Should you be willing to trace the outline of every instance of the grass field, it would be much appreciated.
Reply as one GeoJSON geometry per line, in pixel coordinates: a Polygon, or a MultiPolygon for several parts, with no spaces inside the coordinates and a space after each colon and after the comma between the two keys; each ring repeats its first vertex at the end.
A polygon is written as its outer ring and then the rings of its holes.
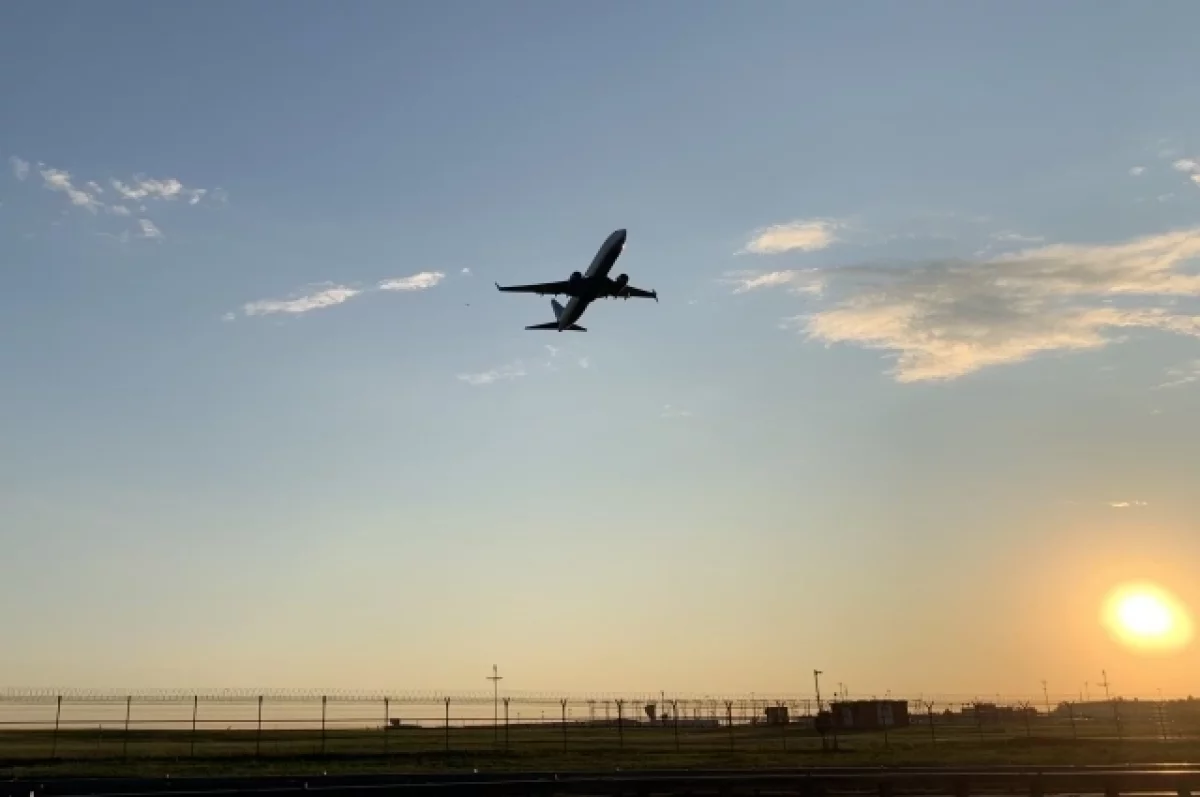
{"type": "Polygon", "coordinates": [[[822,748],[822,741],[813,731],[792,726],[742,726],[678,730],[667,726],[593,727],[550,725],[538,724],[505,728],[421,728],[381,729],[172,731],[168,730],[16,730],[0,732],[0,771],[17,775],[105,775],[296,774],[422,771],[505,771],[778,766],[1026,763],[1031,764],[1080,764],[1200,761],[1200,733],[1155,725],[1123,727],[1119,738],[1113,728],[1075,728],[1045,720],[1028,727],[986,728],[967,725],[919,726],[889,731],[839,735],[837,751],[822,748]]]}

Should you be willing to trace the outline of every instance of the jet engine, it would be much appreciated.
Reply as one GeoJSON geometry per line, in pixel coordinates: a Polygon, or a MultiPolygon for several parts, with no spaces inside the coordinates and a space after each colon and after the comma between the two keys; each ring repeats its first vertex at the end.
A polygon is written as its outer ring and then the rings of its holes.
{"type": "Polygon", "coordinates": [[[581,280],[583,276],[580,271],[574,271],[570,276],[570,282],[577,282],[581,280]]]}
{"type": "Polygon", "coordinates": [[[625,289],[629,279],[628,275],[623,273],[618,276],[614,281],[615,285],[614,290],[614,296],[619,297],[625,296],[625,289]]]}

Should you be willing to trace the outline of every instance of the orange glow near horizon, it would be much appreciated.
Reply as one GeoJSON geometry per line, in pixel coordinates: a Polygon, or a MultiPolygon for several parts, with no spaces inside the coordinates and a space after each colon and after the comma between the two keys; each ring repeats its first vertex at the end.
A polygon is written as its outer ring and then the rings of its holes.
{"type": "Polygon", "coordinates": [[[1110,592],[1103,609],[1102,620],[1114,638],[1131,649],[1147,652],[1173,652],[1187,647],[1193,637],[1193,626],[1188,608],[1161,587],[1147,582],[1122,584],[1110,592]]]}

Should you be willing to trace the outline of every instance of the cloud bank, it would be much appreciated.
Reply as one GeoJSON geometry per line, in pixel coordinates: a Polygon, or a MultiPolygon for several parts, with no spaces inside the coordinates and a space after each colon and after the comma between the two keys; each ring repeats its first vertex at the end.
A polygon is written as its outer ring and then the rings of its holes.
{"type": "MultiPolygon", "coordinates": [[[[1200,297],[1200,277],[1193,265],[1200,252],[1200,226],[1108,245],[1048,245],[981,259],[929,262],[914,266],[858,265],[819,271],[831,303],[814,312],[786,319],[784,325],[825,344],[845,344],[890,352],[897,362],[890,373],[901,383],[955,379],[987,367],[1022,362],[1040,354],[1101,349],[1131,330],[1144,329],[1200,337],[1200,316],[1179,310],[1175,299],[1200,297]]],[[[757,285],[787,285],[794,279],[773,276],[757,285]]]]}

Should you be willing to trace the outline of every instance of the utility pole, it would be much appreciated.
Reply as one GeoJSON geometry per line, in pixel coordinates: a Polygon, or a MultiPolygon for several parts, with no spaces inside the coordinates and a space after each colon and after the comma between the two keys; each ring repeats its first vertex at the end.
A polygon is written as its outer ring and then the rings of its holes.
{"type": "Polygon", "coordinates": [[[1111,697],[1109,689],[1110,684],[1107,678],[1106,670],[1102,670],[1102,676],[1103,680],[1101,684],[1105,688],[1106,701],[1111,702],[1111,697]]]}
{"type": "Polygon", "coordinates": [[[494,663],[493,668],[493,675],[486,678],[493,682],[494,692],[494,743],[498,745],[498,731],[499,727],[498,720],[498,683],[503,677],[498,675],[498,668],[494,663]]]}
{"type": "Polygon", "coordinates": [[[1163,697],[1162,688],[1157,688],[1159,698],[1158,705],[1158,712],[1163,741],[1167,741],[1168,738],[1165,717],[1165,705],[1163,697]]]}
{"type": "Polygon", "coordinates": [[[813,671],[816,695],[817,709],[818,715],[821,711],[821,699],[819,681],[819,677],[823,672],[815,669],[813,671]]]}
{"type": "Polygon", "coordinates": [[[1047,681],[1044,679],[1042,679],[1041,683],[1043,687],[1043,691],[1045,700],[1046,711],[1048,718],[1051,712],[1050,703],[1048,696],[1047,681]]]}

